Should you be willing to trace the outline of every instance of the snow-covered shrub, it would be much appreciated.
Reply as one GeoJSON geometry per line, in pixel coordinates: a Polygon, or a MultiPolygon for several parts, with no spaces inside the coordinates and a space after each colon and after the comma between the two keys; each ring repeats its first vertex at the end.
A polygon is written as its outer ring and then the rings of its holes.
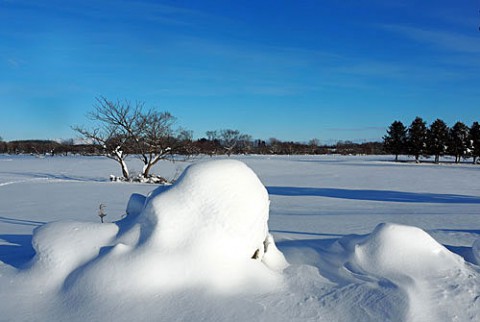
{"type": "Polygon", "coordinates": [[[136,182],[140,183],[161,184],[172,184],[168,180],[163,177],[157,175],[151,174],[146,177],[145,177],[140,174],[139,174],[135,176],[130,176],[127,180],[123,177],[119,177],[112,175],[110,175],[110,181],[115,182],[136,182]]]}

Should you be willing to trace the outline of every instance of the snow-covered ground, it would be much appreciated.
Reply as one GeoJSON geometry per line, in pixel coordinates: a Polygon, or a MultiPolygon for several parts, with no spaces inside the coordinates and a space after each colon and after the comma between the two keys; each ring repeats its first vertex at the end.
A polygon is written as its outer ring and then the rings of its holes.
{"type": "MultiPolygon", "coordinates": [[[[99,157],[45,157],[0,155],[0,321],[306,321],[480,321],[480,243],[480,201],[480,168],[474,165],[391,163],[391,157],[315,156],[246,156],[231,158],[244,162],[220,161],[193,166],[172,188],[161,187],[149,195],[157,187],[149,184],[109,182],[109,174],[120,175],[114,161],[99,157]],[[101,224],[98,212],[100,203],[105,205],[105,224],[101,224]]],[[[178,177],[188,165],[213,160],[207,156],[188,162],[160,163],[154,171],[170,179],[178,177]]],[[[142,165],[130,159],[133,171],[142,165]]]]}

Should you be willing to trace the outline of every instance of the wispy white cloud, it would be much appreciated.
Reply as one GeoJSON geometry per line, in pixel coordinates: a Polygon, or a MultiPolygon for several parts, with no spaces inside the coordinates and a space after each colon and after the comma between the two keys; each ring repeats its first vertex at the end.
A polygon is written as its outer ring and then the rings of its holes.
{"type": "Polygon", "coordinates": [[[465,80],[478,76],[475,70],[468,72],[458,68],[459,62],[455,60],[442,58],[438,58],[436,63],[430,65],[424,64],[415,64],[406,62],[372,61],[349,62],[347,65],[334,68],[338,73],[358,79],[367,79],[374,82],[384,80],[416,82],[430,82],[435,83],[439,82],[465,80]],[[453,61],[457,63],[453,66],[449,63],[453,61]]]}
{"type": "MultiPolygon", "coordinates": [[[[191,26],[200,21],[210,18],[210,16],[203,12],[174,5],[168,5],[145,1],[130,1],[126,0],[120,1],[112,1],[112,6],[116,7],[119,14],[126,14],[129,19],[136,18],[146,21],[145,20],[168,25],[187,26],[191,26]]],[[[92,4],[96,4],[95,0],[92,4]]]]}
{"type": "Polygon", "coordinates": [[[480,21],[479,22],[478,9],[479,11],[478,3],[476,4],[471,1],[464,1],[463,5],[457,5],[460,4],[453,1],[452,1],[446,6],[434,6],[429,13],[430,16],[437,21],[450,27],[460,28],[467,31],[477,32],[480,21]]]}
{"type": "Polygon", "coordinates": [[[14,58],[9,58],[7,59],[7,63],[10,67],[15,68],[17,68],[21,66],[22,62],[22,61],[19,60],[14,58]]]}
{"type": "Polygon", "coordinates": [[[335,69],[338,73],[347,74],[353,76],[360,76],[380,78],[404,78],[407,74],[406,68],[400,64],[378,61],[366,61],[356,62],[350,61],[347,65],[341,66],[335,69]]]}
{"type": "Polygon", "coordinates": [[[32,11],[38,16],[45,14],[49,14],[57,20],[61,21],[63,20],[71,25],[73,20],[77,19],[85,23],[93,20],[107,23],[112,22],[116,24],[124,22],[129,24],[135,21],[141,23],[148,21],[159,24],[175,26],[190,26],[197,22],[209,19],[208,15],[202,12],[182,7],[178,5],[172,5],[160,4],[155,2],[124,0],[107,0],[101,1],[89,0],[68,2],[70,1],[52,0],[42,2],[31,0],[6,2],[10,6],[5,9],[12,10],[22,10],[23,14],[27,14],[32,11]]]}
{"type": "Polygon", "coordinates": [[[397,25],[384,25],[383,28],[390,31],[397,33],[421,43],[433,45],[437,48],[452,52],[472,54],[480,54],[480,43],[478,35],[475,37],[455,32],[440,30],[429,30],[416,27],[397,25]]]}
{"type": "Polygon", "coordinates": [[[237,41],[217,41],[213,39],[190,37],[183,36],[178,38],[176,42],[168,45],[182,56],[179,63],[174,66],[164,68],[162,72],[172,74],[177,78],[182,79],[182,83],[194,82],[196,87],[200,84],[205,84],[209,87],[224,88],[215,93],[225,93],[225,87],[229,87],[236,93],[259,95],[281,96],[297,94],[319,90],[322,86],[317,83],[319,79],[315,70],[322,69],[327,65],[338,61],[342,58],[334,53],[291,47],[267,46],[237,41]]]}

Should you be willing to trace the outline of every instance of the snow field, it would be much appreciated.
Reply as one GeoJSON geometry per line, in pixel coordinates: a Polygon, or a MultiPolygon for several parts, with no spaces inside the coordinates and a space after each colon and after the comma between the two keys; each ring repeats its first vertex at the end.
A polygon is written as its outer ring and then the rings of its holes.
{"type": "MultiPolygon", "coordinates": [[[[480,207],[478,168],[470,166],[438,166],[385,163],[382,158],[320,157],[252,157],[237,157],[243,162],[223,160],[199,163],[187,169],[174,186],[152,189],[152,185],[108,183],[110,160],[84,158],[37,160],[26,158],[3,162],[0,173],[0,254],[0,320],[33,321],[61,320],[84,321],[233,320],[298,321],[475,321],[480,319],[479,244],[478,216],[480,207]],[[94,214],[100,202],[107,204],[108,220],[117,222],[100,224],[94,214]],[[21,296],[22,306],[14,305],[21,296]]],[[[176,172],[179,166],[166,164],[167,171],[176,172]]]]}

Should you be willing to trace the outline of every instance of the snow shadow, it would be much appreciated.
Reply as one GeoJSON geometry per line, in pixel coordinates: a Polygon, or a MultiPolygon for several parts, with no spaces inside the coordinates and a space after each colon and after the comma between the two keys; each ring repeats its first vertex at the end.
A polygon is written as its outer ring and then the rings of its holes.
{"type": "Polygon", "coordinates": [[[435,231],[445,232],[462,233],[475,234],[480,235],[480,230],[470,229],[436,229],[435,231]]]}
{"type": "Polygon", "coordinates": [[[269,232],[274,234],[277,233],[287,234],[300,235],[318,236],[329,237],[337,237],[339,238],[344,236],[345,235],[337,234],[324,233],[308,232],[289,231],[285,230],[269,230],[269,232]]]}
{"type": "MultiPolygon", "coordinates": [[[[284,251],[288,253],[288,249],[292,248],[297,249],[307,248],[312,249],[319,253],[327,252],[328,247],[329,247],[335,242],[342,237],[337,238],[319,239],[314,238],[310,239],[303,239],[283,240],[276,242],[277,246],[282,252],[284,251]]],[[[302,234],[299,232],[294,232],[297,234],[302,234]]]]}
{"type": "MultiPolygon", "coordinates": [[[[450,251],[462,257],[468,262],[478,265],[479,264],[477,261],[473,252],[473,248],[472,247],[464,246],[456,246],[443,244],[450,251]]],[[[436,229],[435,231],[439,232],[454,233],[471,234],[480,236],[480,230],[470,229],[436,229]]]]}
{"type": "Polygon", "coordinates": [[[0,217],[0,222],[8,224],[16,225],[33,226],[37,227],[41,225],[46,224],[46,222],[36,221],[28,220],[13,218],[9,218],[1,216],[0,217]]]}
{"type": "Polygon", "coordinates": [[[57,174],[37,172],[0,172],[0,174],[16,175],[16,176],[29,178],[31,180],[51,180],[64,181],[87,182],[107,182],[111,180],[108,178],[88,177],[65,175],[67,174],[57,174]]]}
{"type": "Polygon", "coordinates": [[[338,263],[334,263],[336,257],[329,251],[334,243],[341,239],[341,238],[315,239],[317,238],[307,239],[299,239],[278,241],[276,244],[279,249],[284,255],[287,260],[291,265],[296,266],[306,265],[315,267],[323,277],[334,283],[341,285],[345,285],[351,282],[351,280],[347,280],[338,273],[338,263]]]}
{"type": "Polygon", "coordinates": [[[32,235],[19,235],[5,234],[0,236],[0,242],[5,242],[9,244],[5,245],[0,245],[0,261],[17,269],[21,268],[31,260],[35,254],[35,252],[32,246],[32,235]]]}
{"type": "MultiPolygon", "coordinates": [[[[329,238],[325,239],[321,238],[303,239],[283,240],[276,242],[277,247],[282,251],[286,257],[287,261],[292,264],[303,264],[307,263],[314,266],[319,267],[318,258],[328,253],[328,248],[342,237],[336,238],[329,238]],[[308,250],[307,255],[305,256],[298,255],[301,254],[306,250],[308,250]],[[313,257],[312,255],[314,251],[315,255],[313,257]]],[[[300,232],[295,232],[295,234],[303,234],[300,232]]]]}
{"type": "Polygon", "coordinates": [[[413,203],[429,203],[452,204],[480,204],[480,197],[474,196],[450,194],[418,193],[383,190],[355,190],[349,189],[327,188],[293,187],[271,186],[266,188],[271,195],[288,196],[313,196],[345,199],[371,201],[396,202],[413,203]]]}
{"type": "Polygon", "coordinates": [[[472,247],[461,246],[443,245],[444,246],[451,252],[456,254],[464,258],[464,260],[468,262],[473,264],[477,264],[477,262],[473,253],[473,251],[472,247]]]}

